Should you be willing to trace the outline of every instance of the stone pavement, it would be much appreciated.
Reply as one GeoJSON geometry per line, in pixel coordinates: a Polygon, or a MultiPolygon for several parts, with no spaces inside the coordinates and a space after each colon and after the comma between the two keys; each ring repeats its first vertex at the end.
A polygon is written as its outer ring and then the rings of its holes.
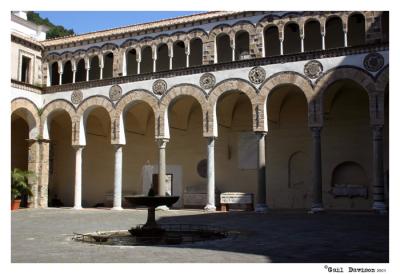
{"type": "Polygon", "coordinates": [[[365,212],[329,212],[312,216],[302,211],[271,210],[268,214],[259,214],[251,212],[208,213],[198,210],[181,210],[157,211],[156,215],[160,223],[176,223],[209,224],[240,232],[240,236],[220,240],[172,246],[136,246],[132,247],[102,246],[72,241],[73,232],[84,233],[97,231],[126,230],[134,226],[145,222],[147,211],[130,209],[122,211],[113,211],[106,209],[84,209],[78,211],[66,208],[60,209],[51,208],[47,209],[23,209],[12,213],[11,262],[38,262],[138,262],[206,262],[213,263],[256,262],[260,263],[273,262],[306,262],[331,263],[335,262],[352,263],[356,262],[381,263],[388,262],[389,244],[389,226],[388,217],[365,212]]]}

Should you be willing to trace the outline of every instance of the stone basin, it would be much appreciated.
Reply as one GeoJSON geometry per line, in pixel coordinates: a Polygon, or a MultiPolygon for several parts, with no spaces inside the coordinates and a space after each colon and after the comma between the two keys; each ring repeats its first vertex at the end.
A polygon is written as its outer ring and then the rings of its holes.
{"type": "Polygon", "coordinates": [[[179,200],[179,196],[155,196],[135,195],[126,195],[128,196],[124,196],[124,197],[130,204],[138,206],[155,207],[153,208],[164,205],[170,207],[179,200]]]}
{"type": "MultiPolygon", "coordinates": [[[[148,214],[146,223],[143,227],[144,230],[151,231],[157,234],[162,234],[163,231],[161,230],[155,220],[155,207],[166,205],[164,206],[170,207],[179,200],[179,196],[153,196],[135,195],[130,196],[126,196],[124,197],[130,204],[138,206],[144,206],[148,207],[148,214]]],[[[133,227],[130,231],[131,234],[134,234],[135,229],[133,227]]]]}

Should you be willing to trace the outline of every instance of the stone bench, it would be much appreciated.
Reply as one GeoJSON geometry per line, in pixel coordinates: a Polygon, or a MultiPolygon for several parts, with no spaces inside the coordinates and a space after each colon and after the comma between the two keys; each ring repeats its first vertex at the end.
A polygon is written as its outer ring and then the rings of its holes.
{"type": "Polygon", "coordinates": [[[220,197],[221,211],[229,211],[229,207],[233,204],[244,205],[246,206],[246,210],[251,211],[255,210],[254,209],[254,196],[252,193],[232,192],[223,192],[225,193],[221,193],[220,197]]]}

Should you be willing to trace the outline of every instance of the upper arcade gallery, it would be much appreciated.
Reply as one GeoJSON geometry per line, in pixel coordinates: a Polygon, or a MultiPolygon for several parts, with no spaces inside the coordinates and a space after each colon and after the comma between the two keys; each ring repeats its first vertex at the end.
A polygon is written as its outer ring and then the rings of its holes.
{"type": "Polygon", "coordinates": [[[388,169],[388,106],[389,99],[388,12],[258,12],[213,12],[38,42],[14,38],[12,46],[19,49],[13,58],[18,65],[12,77],[12,167],[34,170],[39,175],[32,183],[35,194],[30,203],[34,207],[56,206],[56,203],[76,208],[111,205],[115,210],[125,207],[123,195],[146,193],[152,183],[157,182],[160,191],[182,197],[176,207],[199,207],[214,211],[218,206],[220,192],[243,192],[255,194],[255,211],[265,212],[266,208],[311,208],[313,213],[326,209],[373,209],[383,212],[387,209],[388,169]],[[39,57],[27,62],[27,47],[39,57]],[[43,88],[32,85],[35,81],[41,81],[43,88]]]}

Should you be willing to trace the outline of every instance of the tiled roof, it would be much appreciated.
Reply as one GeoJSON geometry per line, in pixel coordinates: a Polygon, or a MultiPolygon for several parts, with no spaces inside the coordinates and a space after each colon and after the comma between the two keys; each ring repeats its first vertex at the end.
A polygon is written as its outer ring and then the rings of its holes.
{"type": "Polygon", "coordinates": [[[135,32],[156,28],[163,27],[180,24],[191,23],[196,21],[212,19],[214,18],[236,14],[241,12],[237,11],[233,12],[221,11],[214,11],[210,12],[178,17],[145,23],[132,25],[105,30],[93,32],[77,35],[69,36],[42,41],[43,46],[53,46],[67,43],[78,42],[85,40],[98,38],[135,32]]]}
{"type": "Polygon", "coordinates": [[[16,32],[11,32],[11,35],[23,40],[24,40],[32,44],[41,48],[43,48],[43,44],[40,42],[28,36],[26,36],[16,32]]]}

